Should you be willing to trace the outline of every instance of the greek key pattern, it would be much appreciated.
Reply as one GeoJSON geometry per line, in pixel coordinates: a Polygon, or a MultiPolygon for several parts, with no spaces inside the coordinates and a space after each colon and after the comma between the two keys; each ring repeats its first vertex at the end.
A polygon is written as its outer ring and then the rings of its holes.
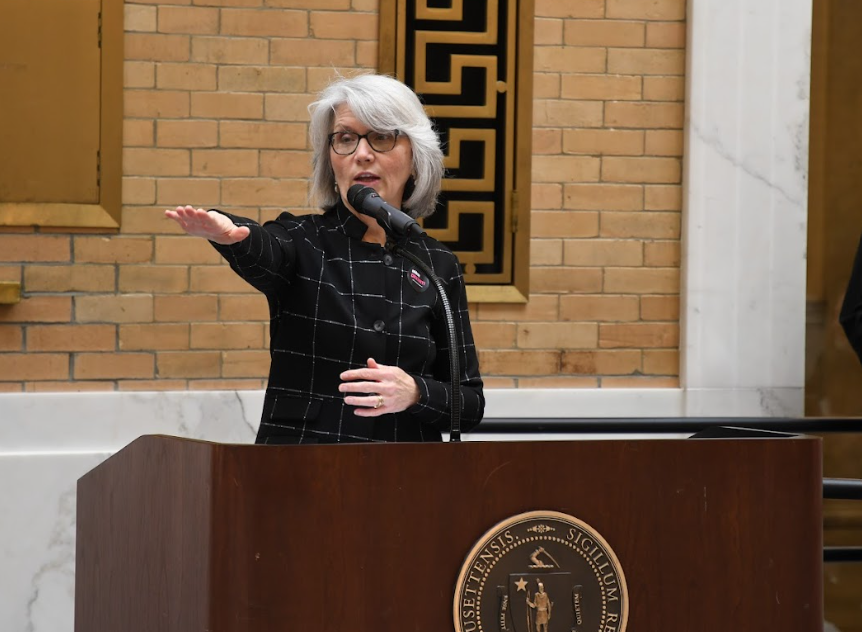
{"type": "Polygon", "coordinates": [[[463,265],[466,281],[471,284],[512,284],[513,233],[512,206],[514,186],[515,99],[514,94],[517,0],[397,0],[396,74],[420,95],[444,145],[446,174],[439,210],[423,223],[429,234],[449,245],[457,254],[463,265]]]}

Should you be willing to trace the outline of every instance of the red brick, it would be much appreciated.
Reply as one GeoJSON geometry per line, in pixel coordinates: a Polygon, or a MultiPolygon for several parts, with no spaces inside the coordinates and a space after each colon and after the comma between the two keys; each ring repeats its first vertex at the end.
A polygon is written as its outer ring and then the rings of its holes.
{"type": "Polygon", "coordinates": [[[607,52],[601,48],[578,47],[538,46],[534,48],[534,70],[540,72],[581,73],[602,73],[606,71],[607,52]]]}
{"type": "Polygon", "coordinates": [[[186,324],[125,324],[119,326],[119,348],[124,351],[169,350],[186,350],[190,348],[190,326],[186,324]]]}
{"type": "Polygon", "coordinates": [[[160,236],[155,238],[155,253],[154,262],[158,264],[219,264],[222,260],[221,256],[205,238],[187,236],[178,237],[168,236],[160,236]]]}
{"type": "Polygon", "coordinates": [[[681,164],[678,158],[642,157],[606,157],[602,160],[601,175],[602,181],[607,182],[642,183],[679,183],[681,179],[681,164]]]}
{"type": "Polygon", "coordinates": [[[484,321],[540,322],[557,320],[559,311],[559,296],[531,294],[527,303],[523,304],[496,304],[482,303],[478,305],[478,319],[484,321]]]}
{"type": "Polygon", "coordinates": [[[124,54],[126,60],[159,61],[173,61],[177,62],[188,61],[189,57],[189,37],[185,35],[176,35],[141,33],[126,33],[125,38],[124,54]]]}
{"type": "Polygon", "coordinates": [[[557,238],[578,237],[593,237],[599,235],[599,214],[594,212],[541,211],[533,211],[531,215],[531,232],[533,237],[557,238]]]}
{"type": "Polygon", "coordinates": [[[37,326],[27,327],[27,351],[114,351],[116,347],[116,327],[112,325],[57,325],[37,326]]]}
{"type": "Polygon", "coordinates": [[[305,149],[307,144],[307,130],[305,124],[273,122],[251,122],[221,121],[220,126],[220,144],[222,148],[287,149],[305,149]]]}
{"type": "Polygon", "coordinates": [[[153,321],[153,297],[149,295],[92,295],[75,297],[75,313],[77,322],[101,322],[110,323],[149,322],[153,321]]]}
{"type": "Polygon", "coordinates": [[[257,176],[259,172],[259,151],[254,149],[220,150],[222,149],[208,150],[203,149],[192,151],[192,176],[230,176],[234,177],[247,176],[257,176]]]}
{"type": "Polygon", "coordinates": [[[608,323],[599,325],[599,346],[603,348],[636,347],[646,348],[679,347],[679,328],[677,324],[630,323],[624,324],[614,324],[608,323]]]}
{"type": "Polygon", "coordinates": [[[197,293],[244,292],[258,292],[255,289],[226,266],[192,266],[190,276],[190,291],[197,293]]]}
{"type": "Polygon", "coordinates": [[[585,156],[534,156],[532,163],[532,175],[534,181],[545,182],[594,182],[599,180],[601,162],[597,158],[585,156]]]}
{"type": "Polygon", "coordinates": [[[619,237],[665,239],[679,239],[680,233],[680,213],[640,212],[632,213],[620,212],[604,212],[602,216],[601,237],[619,237]]]}
{"type": "Polygon", "coordinates": [[[219,319],[223,321],[264,321],[268,322],[270,318],[268,304],[265,297],[261,294],[253,295],[245,294],[234,296],[223,294],[218,297],[219,309],[219,319]]]}
{"type": "Polygon", "coordinates": [[[661,321],[675,321],[680,319],[680,297],[677,295],[663,295],[659,296],[640,296],[641,307],[640,316],[642,320],[661,321]]]}
{"type": "Polygon", "coordinates": [[[261,92],[296,93],[306,91],[306,72],[304,68],[257,66],[245,66],[224,66],[219,68],[218,75],[218,82],[220,90],[238,92],[261,92]]]}
{"type": "Polygon", "coordinates": [[[613,74],[646,75],[683,75],[685,70],[685,51],[670,49],[652,49],[612,48],[607,51],[607,72],[613,74]]]}
{"type": "Polygon", "coordinates": [[[308,110],[309,104],[315,99],[315,95],[297,94],[267,94],[265,97],[265,118],[269,120],[284,121],[299,121],[304,122],[310,120],[310,114],[308,110]]]}
{"type": "Polygon", "coordinates": [[[23,328],[19,326],[5,325],[0,325],[0,351],[6,352],[11,351],[21,351],[23,347],[23,328]]]}
{"type": "Polygon", "coordinates": [[[605,270],[604,291],[613,293],[654,294],[675,294],[679,293],[680,277],[680,272],[678,268],[609,268],[605,270]]]}
{"type": "Polygon", "coordinates": [[[479,350],[479,360],[484,375],[509,375],[518,376],[523,375],[527,376],[534,375],[554,375],[559,372],[560,362],[560,351],[538,350],[479,350]]]}
{"type": "Polygon", "coordinates": [[[232,323],[228,324],[220,323],[206,323],[202,324],[192,324],[191,329],[191,349],[261,349],[265,345],[263,324],[257,323],[232,323]]]}
{"type": "Polygon", "coordinates": [[[25,292],[109,292],[114,290],[116,285],[116,267],[107,265],[101,266],[76,264],[69,266],[54,266],[29,265],[25,270],[25,279],[23,288],[25,292]]]}
{"type": "Polygon", "coordinates": [[[155,203],[155,179],[151,178],[145,178],[123,177],[122,203],[126,205],[135,205],[140,204],[147,205],[155,203]]]}
{"type": "Polygon", "coordinates": [[[158,371],[157,375],[162,378],[185,378],[208,377],[219,377],[221,373],[221,361],[219,351],[192,351],[182,352],[165,351],[156,353],[158,371]]]}
{"type": "Polygon", "coordinates": [[[310,30],[311,36],[317,39],[378,40],[378,31],[379,17],[376,13],[334,12],[312,11],[310,15],[310,30]]]}
{"type": "Polygon", "coordinates": [[[644,350],[643,365],[643,373],[650,375],[679,376],[679,351],[676,349],[648,349],[644,350]]]}
{"type": "Polygon", "coordinates": [[[571,46],[629,47],[639,47],[644,45],[645,39],[645,30],[643,22],[610,20],[566,20],[565,25],[565,44],[571,46]]]}
{"type": "Polygon", "coordinates": [[[226,119],[260,119],[263,115],[263,94],[205,93],[192,93],[191,98],[191,117],[226,119]]]}
{"type": "MultiPolygon", "coordinates": [[[[566,184],[564,190],[564,208],[585,211],[591,210],[600,211],[637,211],[643,209],[643,187],[635,184],[577,183],[575,184],[566,184]]],[[[596,226],[596,231],[593,235],[599,234],[596,226]]]]}
{"type": "Polygon", "coordinates": [[[592,296],[574,295],[560,297],[560,321],[609,321],[613,322],[630,321],[636,321],[639,317],[639,300],[637,296],[624,296],[603,294],[592,296]]]}
{"type": "Polygon", "coordinates": [[[562,265],[563,261],[563,241],[559,239],[531,239],[530,258],[530,264],[536,266],[545,266],[562,265]]]}
{"type": "Polygon", "coordinates": [[[535,0],[535,5],[534,12],[537,17],[580,18],[600,18],[604,17],[605,9],[605,0],[567,0],[565,3],[558,0],[535,0]]]}
{"type": "Polygon", "coordinates": [[[269,351],[227,351],[223,353],[223,375],[228,378],[255,377],[265,378],[268,375],[271,361],[269,351]]]}
{"type": "Polygon", "coordinates": [[[532,267],[531,272],[531,291],[538,293],[599,293],[602,288],[602,270],[595,268],[543,267],[532,267]]]}
{"type": "Polygon", "coordinates": [[[52,353],[28,353],[24,354],[12,353],[0,354],[0,381],[65,380],[69,378],[69,355],[52,353]]]}
{"type": "Polygon", "coordinates": [[[154,374],[154,362],[153,355],[148,353],[81,353],[76,355],[74,369],[74,380],[136,378],[152,378],[154,374]]]}
{"type": "Polygon", "coordinates": [[[321,66],[325,67],[353,65],[356,61],[355,54],[356,43],[354,41],[324,40],[318,39],[314,41],[314,45],[310,46],[306,40],[296,39],[274,39],[271,44],[270,63],[278,65],[306,67],[304,66],[321,66]]]}
{"type": "Polygon", "coordinates": [[[598,325],[591,323],[573,323],[560,323],[522,324],[518,325],[517,344],[519,348],[534,349],[563,349],[596,348],[598,339],[598,325]]]}
{"type": "Polygon", "coordinates": [[[164,149],[126,148],[123,152],[124,170],[127,176],[188,176],[190,169],[190,154],[188,149],[164,149]]]}
{"type": "Polygon", "coordinates": [[[304,37],[308,35],[308,13],[304,11],[292,11],[280,9],[223,9],[221,13],[221,34],[228,35],[262,37],[304,37]]]}
{"type": "Polygon", "coordinates": [[[22,235],[10,235],[0,235],[0,261],[7,262],[69,262],[71,257],[70,238],[66,236],[22,235]]]}
{"type": "Polygon", "coordinates": [[[622,155],[636,156],[644,154],[644,132],[639,130],[593,129],[568,129],[563,131],[563,152],[568,153],[599,155],[622,155]]]}
{"type": "Polygon", "coordinates": [[[188,291],[188,266],[180,266],[150,265],[130,266],[120,267],[119,274],[118,287],[119,291],[127,294],[138,293],[176,293],[188,291]]]}
{"type": "Polygon", "coordinates": [[[589,267],[596,266],[640,266],[643,262],[643,246],[640,242],[632,240],[594,239],[566,240],[564,244],[564,265],[589,267]]]}
{"type": "Polygon", "coordinates": [[[11,323],[54,322],[70,322],[71,316],[72,299],[68,296],[39,296],[25,297],[19,303],[11,305],[0,305],[0,322],[11,323]]]}
{"type": "Polygon", "coordinates": [[[638,350],[592,350],[590,351],[568,351],[563,353],[562,360],[562,372],[579,375],[628,375],[640,370],[642,365],[642,352],[638,350]]]}
{"type": "Polygon", "coordinates": [[[193,36],[191,40],[191,61],[221,64],[264,64],[268,62],[269,52],[268,41],[261,39],[203,36],[193,36]]]}
{"type": "Polygon", "coordinates": [[[142,263],[151,261],[153,250],[153,242],[151,238],[105,237],[93,237],[77,236],[74,241],[75,263],[142,263]]]}
{"type": "Polygon", "coordinates": [[[222,203],[228,205],[269,206],[291,207],[305,205],[307,200],[307,190],[308,184],[306,180],[268,179],[270,178],[262,178],[234,179],[222,179],[222,203]]]}
{"type": "Polygon", "coordinates": [[[260,175],[265,177],[286,178],[309,178],[311,174],[311,156],[309,152],[299,151],[261,150],[260,155],[260,175]]]}
{"type": "MultiPolygon", "coordinates": [[[[131,61],[127,60],[124,64],[124,77],[123,84],[125,88],[155,88],[155,66],[154,62],[148,61],[131,61]]],[[[127,142],[125,136],[123,142],[127,142]]]]}
{"type": "Polygon", "coordinates": [[[600,127],[603,123],[603,107],[601,102],[595,101],[547,100],[535,100],[533,104],[533,125],[537,127],[600,127]]]}
{"type": "Polygon", "coordinates": [[[161,6],[158,12],[158,31],[165,33],[204,34],[214,34],[218,32],[219,24],[219,9],[191,7],[179,7],[161,6]]]}
{"type": "Polygon", "coordinates": [[[606,18],[621,19],[654,20],[683,20],[686,16],[686,0],[606,0],[606,10],[605,14],[606,18]]]}
{"type": "Polygon", "coordinates": [[[154,296],[154,320],[158,322],[188,322],[211,321],[218,320],[218,305],[219,297],[212,295],[183,295],[179,296],[154,296]]]}

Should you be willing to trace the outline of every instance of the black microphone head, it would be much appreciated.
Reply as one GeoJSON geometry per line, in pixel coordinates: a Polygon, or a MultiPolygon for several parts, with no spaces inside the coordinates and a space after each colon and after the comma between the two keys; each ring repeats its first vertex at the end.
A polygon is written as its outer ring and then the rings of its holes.
{"type": "Polygon", "coordinates": [[[364,203],[367,198],[372,195],[377,195],[376,191],[373,188],[359,184],[355,184],[348,189],[347,196],[347,200],[354,209],[361,212],[364,203]]]}

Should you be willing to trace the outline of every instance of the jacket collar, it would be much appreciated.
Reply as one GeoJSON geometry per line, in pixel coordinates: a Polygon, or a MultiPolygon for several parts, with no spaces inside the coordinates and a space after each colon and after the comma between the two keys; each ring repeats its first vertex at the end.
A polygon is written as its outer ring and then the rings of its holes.
{"type": "Polygon", "coordinates": [[[360,220],[345,206],[343,202],[339,199],[337,204],[325,210],[325,215],[335,223],[338,229],[345,233],[347,236],[361,241],[367,231],[367,226],[360,220]]]}

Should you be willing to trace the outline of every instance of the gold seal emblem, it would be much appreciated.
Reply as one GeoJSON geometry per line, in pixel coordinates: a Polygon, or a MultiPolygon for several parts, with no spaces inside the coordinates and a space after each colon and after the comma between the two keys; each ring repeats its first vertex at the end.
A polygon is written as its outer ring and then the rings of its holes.
{"type": "Polygon", "coordinates": [[[616,555],[601,535],[581,520],[562,513],[550,511],[532,511],[508,518],[490,529],[474,546],[466,558],[456,584],[454,607],[455,632],[625,632],[628,615],[628,594],[624,575],[616,555]]]}

